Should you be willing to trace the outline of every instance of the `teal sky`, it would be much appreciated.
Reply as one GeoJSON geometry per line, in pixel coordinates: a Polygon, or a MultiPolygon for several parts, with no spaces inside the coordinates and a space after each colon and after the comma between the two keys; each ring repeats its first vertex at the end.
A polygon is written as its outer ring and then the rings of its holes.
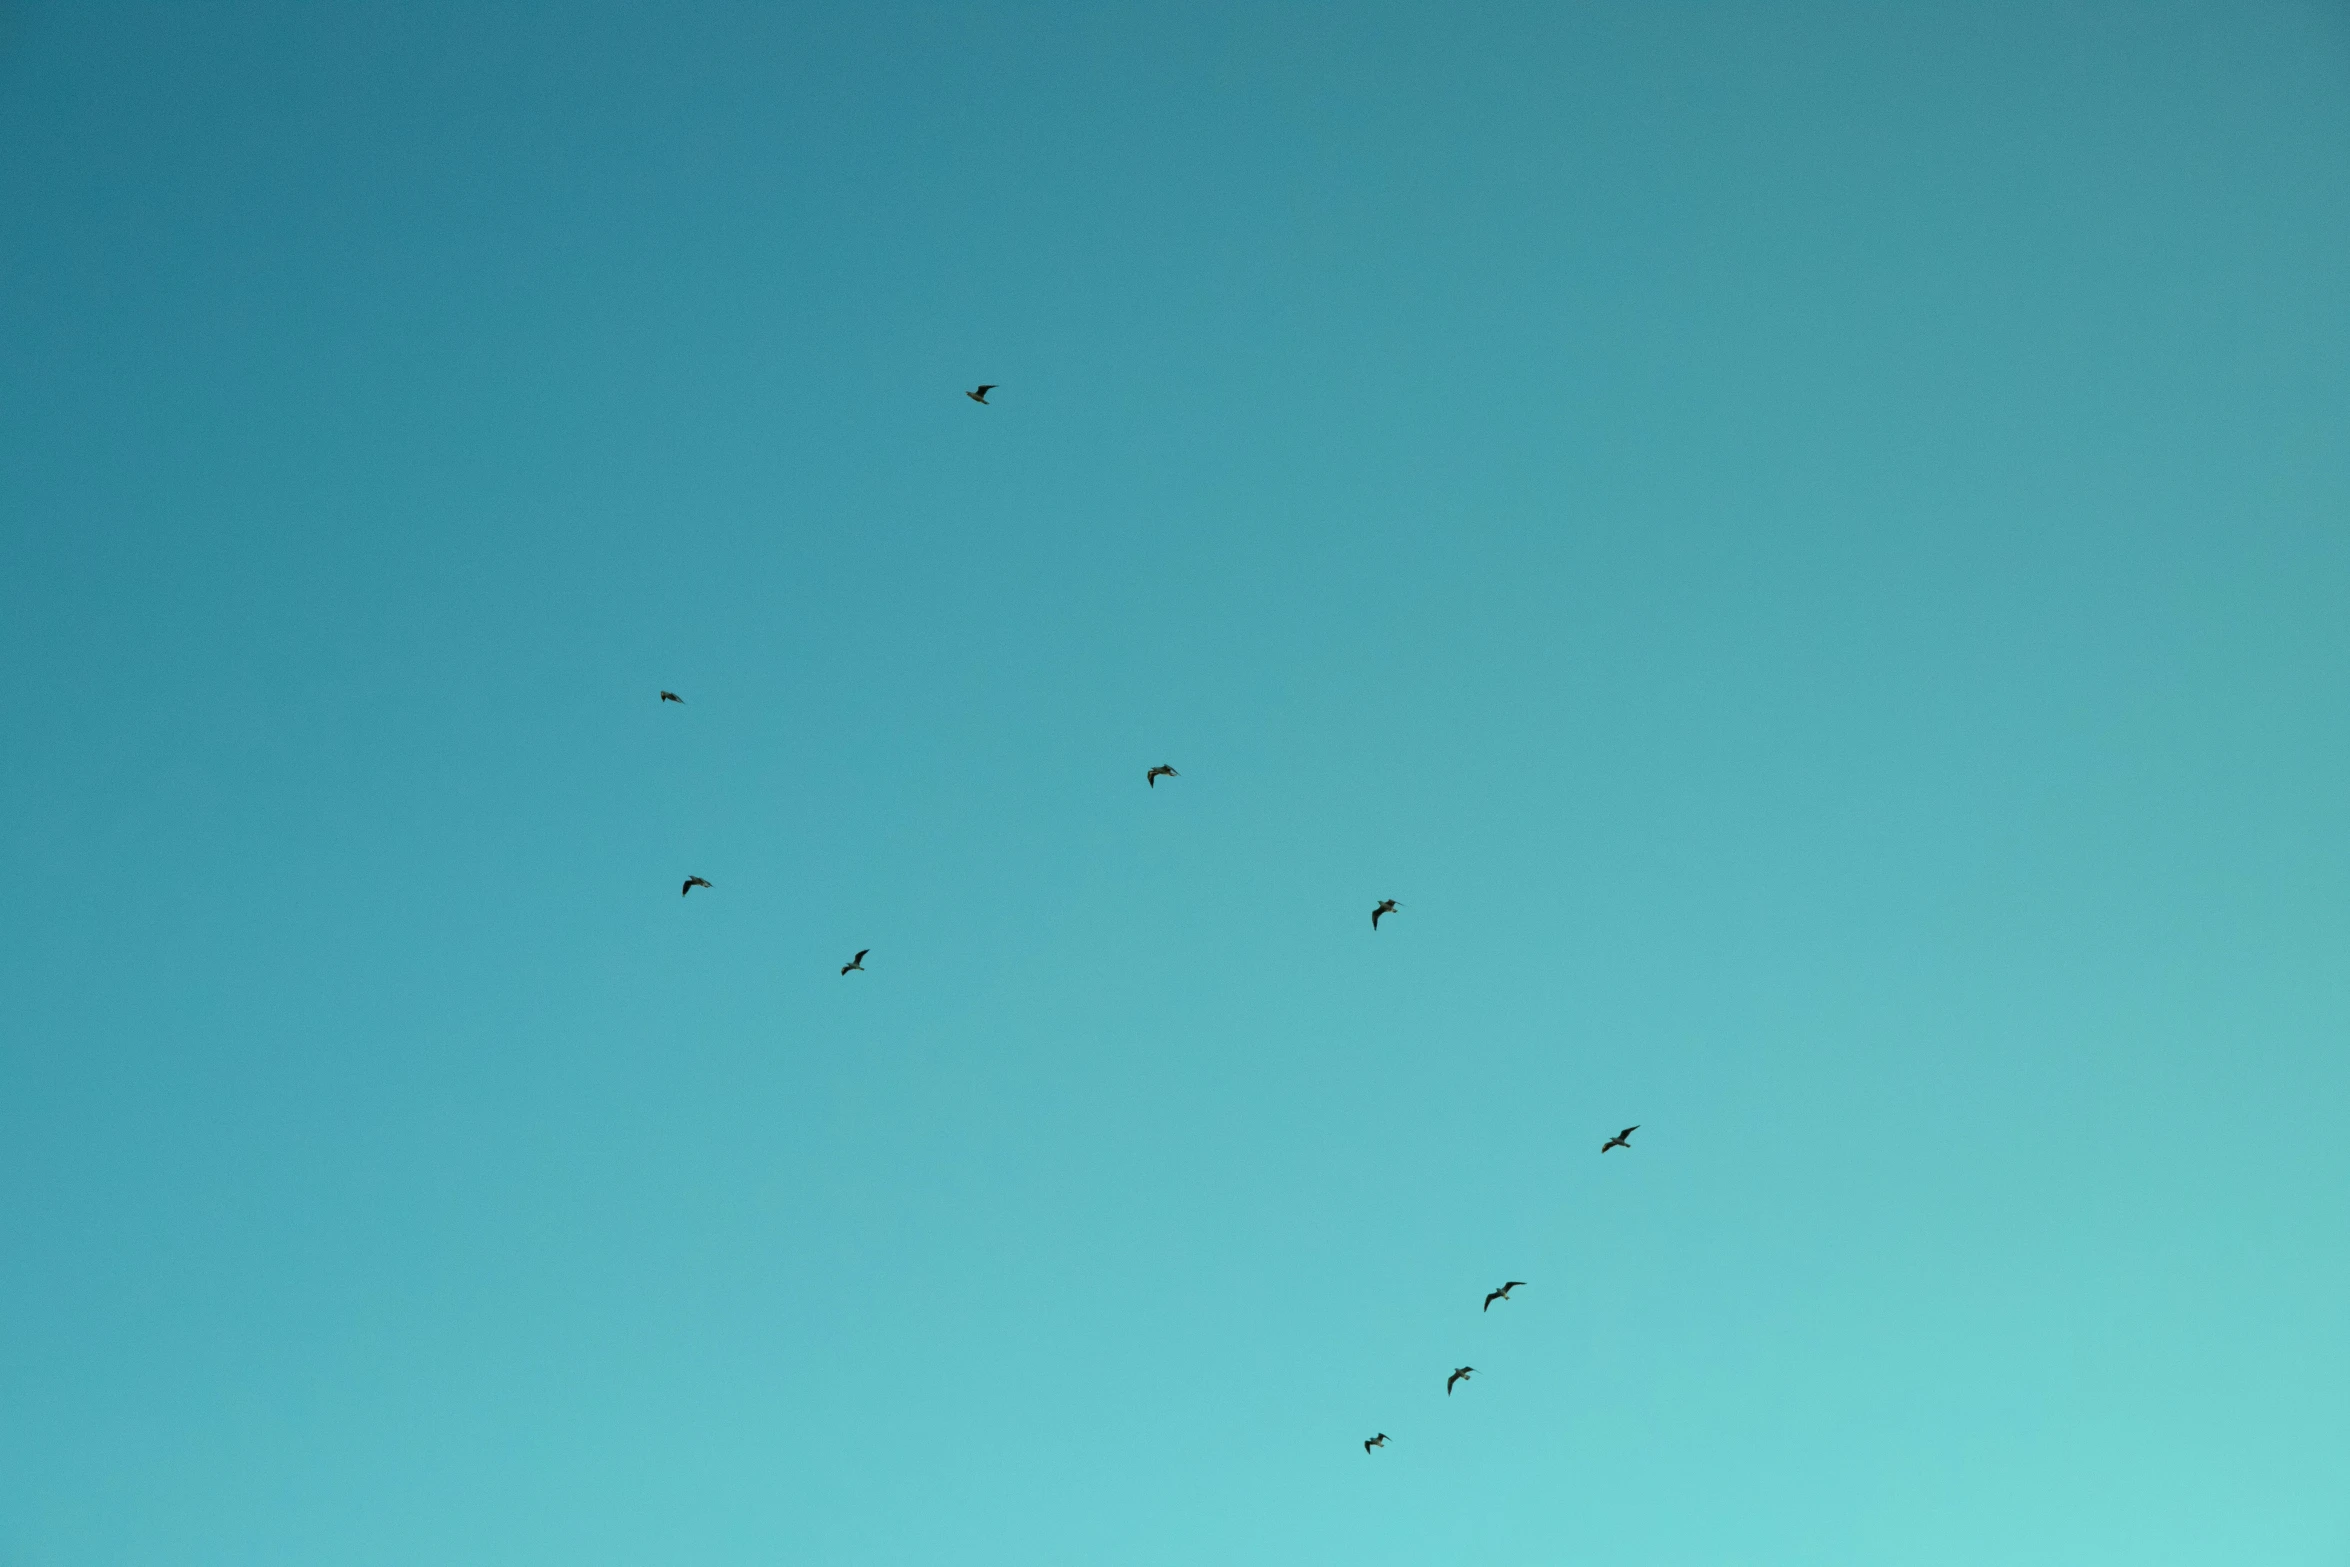
{"type": "Polygon", "coordinates": [[[862,6],[99,4],[0,7],[0,1567],[451,1564],[1654,1564],[2350,1564],[2350,14],[2337,4],[862,6]]]}

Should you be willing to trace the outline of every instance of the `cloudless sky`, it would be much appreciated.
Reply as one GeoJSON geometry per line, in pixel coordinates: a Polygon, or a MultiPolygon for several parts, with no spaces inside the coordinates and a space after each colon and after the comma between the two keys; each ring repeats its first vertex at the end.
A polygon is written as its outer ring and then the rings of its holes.
{"type": "Polygon", "coordinates": [[[0,9],[0,1567],[100,1564],[1923,1564],[2350,1564],[2350,14],[2337,4],[851,6],[99,4],[0,9]]]}

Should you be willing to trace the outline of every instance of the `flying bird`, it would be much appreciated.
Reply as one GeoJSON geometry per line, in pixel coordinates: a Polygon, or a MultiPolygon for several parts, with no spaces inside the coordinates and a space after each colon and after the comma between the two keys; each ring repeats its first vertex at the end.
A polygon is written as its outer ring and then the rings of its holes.
{"type": "Polygon", "coordinates": [[[1451,1395],[1454,1384],[1461,1380],[1469,1379],[1474,1371],[1473,1367],[1464,1366],[1455,1370],[1448,1378],[1446,1388],[1447,1396],[1451,1395]]]}
{"type": "Polygon", "coordinates": [[[1375,1447],[1381,1447],[1387,1444],[1388,1438],[1385,1433],[1381,1432],[1371,1439],[1367,1439],[1362,1443],[1367,1454],[1375,1447]]]}
{"type": "Polygon", "coordinates": [[[1155,781],[1160,776],[1176,777],[1181,775],[1170,765],[1162,764],[1151,768],[1146,773],[1146,784],[1155,789],[1155,781]]]}
{"type": "Polygon", "coordinates": [[[672,691],[662,690],[659,694],[659,700],[663,702],[678,703],[682,705],[683,701],[682,697],[672,691]]]}
{"type": "Polygon", "coordinates": [[[1525,1281],[1508,1281],[1502,1286],[1492,1291],[1485,1297],[1483,1309],[1489,1312],[1491,1304],[1498,1300],[1508,1301],[1511,1297],[1511,1291],[1523,1285],[1525,1281]]]}
{"type": "Polygon", "coordinates": [[[1380,901],[1371,913],[1371,925],[1375,932],[1382,915],[1398,912],[1399,904],[1391,898],[1380,901]]]}
{"type": "Polygon", "coordinates": [[[860,949],[848,963],[844,965],[840,971],[843,976],[853,971],[863,971],[863,961],[870,949],[860,949]]]}
{"type": "Polygon", "coordinates": [[[978,386],[975,390],[967,391],[964,395],[976,402],[982,404],[987,404],[987,393],[997,388],[997,384],[989,383],[978,386]]]}
{"type": "Polygon", "coordinates": [[[1628,1137],[1639,1128],[1635,1125],[1626,1128],[1604,1143],[1601,1152],[1604,1153],[1618,1147],[1628,1148],[1628,1137]]]}
{"type": "Polygon", "coordinates": [[[681,888],[681,897],[687,895],[694,887],[711,888],[712,883],[697,875],[687,877],[681,888]]]}

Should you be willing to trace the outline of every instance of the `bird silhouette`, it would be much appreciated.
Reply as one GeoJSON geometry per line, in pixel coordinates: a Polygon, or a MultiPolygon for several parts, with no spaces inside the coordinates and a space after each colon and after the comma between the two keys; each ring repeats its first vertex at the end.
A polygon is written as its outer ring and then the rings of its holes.
{"type": "Polygon", "coordinates": [[[863,961],[870,949],[860,949],[849,962],[841,968],[840,973],[844,976],[853,971],[863,971],[863,961]]]}
{"type": "Polygon", "coordinates": [[[1628,1139],[1632,1133],[1637,1130],[1639,1126],[1635,1125],[1626,1128],[1604,1143],[1600,1152],[1604,1153],[1618,1147],[1629,1148],[1628,1139]]]}
{"type": "Polygon", "coordinates": [[[1365,1440],[1363,1446],[1367,1454],[1375,1447],[1381,1447],[1387,1444],[1388,1438],[1385,1432],[1377,1433],[1374,1438],[1365,1440]]]}
{"type": "Polygon", "coordinates": [[[975,390],[969,391],[964,394],[974,401],[983,405],[987,403],[987,393],[995,389],[997,384],[989,383],[978,386],[975,390]]]}
{"type": "Polygon", "coordinates": [[[687,895],[695,887],[709,888],[713,885],[705,879],[697,875],[687,877],[681,887],[681,897],[687,895]]]}
{"type": "Polygon", "coordinates": [[[1446,1388],[1447,1396],[1451,1395],[1454,1384],[1461,1380],[1465,1380],[1470,1378],[1475,1368],[1467,1366],[1458,1368],[1448,1377],[1446,1388]]]}
{"type": "Polygon", "coordinates": [[[1371,925],[1375,932],[1382,915],[1398,912],[1399,905],[1393,898],[1381,900],[1375,907],[1371,915],[1371,925]]]}
{"type": "Polygon", "coordinates": [[[683,701],[682,697],[672,691],[662,690],[659,694],[659,700],[663,702],[678,703],[682,705],[683,701]]]}
{"type": "Polygon", "coordinates": [[[1146,784],[1155,789],[1155,781],[1160,776],[1176,777],[1181,775],[1170,765],[1162,764],[1151,768],[1146,773],[1146,784]]]}
{"type": "Polygon", "coordinates": [[[1508,1281],[1502,1286],[1490,1292],[1484,1299],[1483,1310],[1489,1312],[1491,1304],[1498,1300],[1509,1300],[1514,1289],[1523,1285],[1524,1281],[1508,1281]]]}

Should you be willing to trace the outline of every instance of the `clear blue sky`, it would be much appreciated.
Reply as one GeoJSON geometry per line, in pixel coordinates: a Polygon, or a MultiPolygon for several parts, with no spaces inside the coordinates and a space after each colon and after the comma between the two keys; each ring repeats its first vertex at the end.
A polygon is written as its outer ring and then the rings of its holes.
{"type": "Polygon", "coordinates": [[[0,1567],[118,1564],[1655,1564],[2350,1564],[2350,14],[2334,3],[1019,7],[10,4],[0,31],[0,1567]]]}

